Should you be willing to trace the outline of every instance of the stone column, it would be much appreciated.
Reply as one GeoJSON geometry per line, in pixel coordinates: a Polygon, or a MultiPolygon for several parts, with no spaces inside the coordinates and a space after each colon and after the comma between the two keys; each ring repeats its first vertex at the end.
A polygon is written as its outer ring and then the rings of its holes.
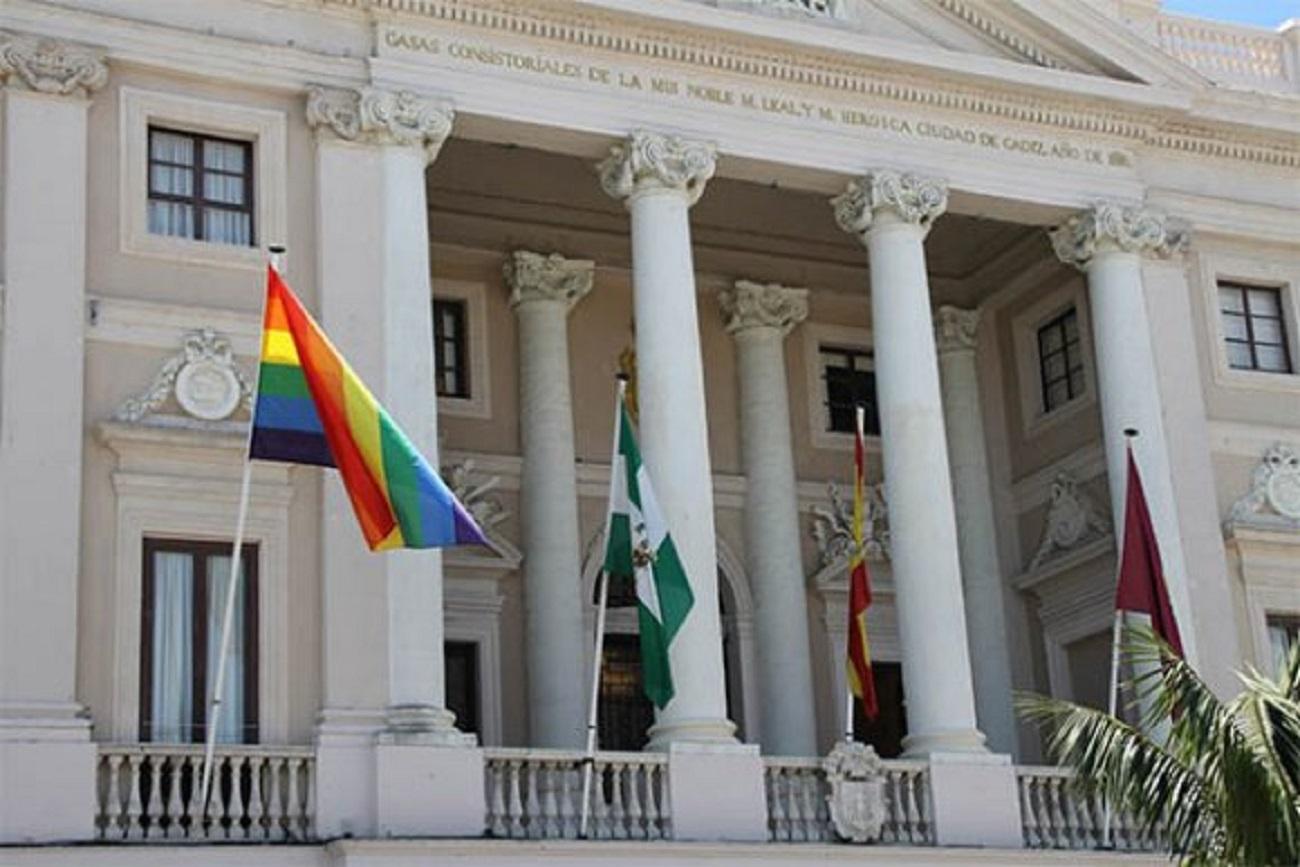
{"type": "Polygon", "coordinates": [[[755,624],[758,635],[758,675],[764,752],[775,755],[815,756],[817,747],[804,573],[803,569],[784,348],[784,338],[807,317],[807,290],[740,281],[719,297],[727,329],[736,342],[738,356],[741,437],[746,483],[745,528],[746,564],[756,604],[755,624]]]}
{"type": "MultiPolygon", "coordinates": [[[[457,731],[444,699],[442,557],[438,550],[372,553],[365,548],[340,480],[330,472],[324,480],[322,573],[324,602],[323,650],[325,703],[319,736],[322,746],[338,745],[337,759],[320,755],[319,791],[332,793],[319,804],[321,833],[367,833],[369,820],[380,834],[435,834],[468,828],[464,821],[482,784],[452,794],[447,785],[456,771],[433,786],[430,763],[449,759],[415,747],[464,745],[473,739],[457,731]],[[377,733],[381,746],[370,749],[377,733]]],[[[436,468],[438,443],[425,170],[452,129],[452,111],[413,93],[366,87],[359,90],[312,89],[307,100],[307,121],[318,133],[316,168],[319,305],[324,327],[363,380],[436,468]]]]}
{"type": "Polygon", "coordinates": [[[1011,691],[1012,683],[1005,618],[1002,573],[997,550],[995,516],[982,415],[975,355],[980,311],[943,306],[935,314],[935,334],[958,533],[959,550],[978,723],[995,752],[1012,753],[1017,743],[1011,691]]]}
{"type": "Polygon", "coordinates": [[[82,497],[83,395],[87,202],[87,116],[91,95],[108,80],[101,53],[68,43],[0,31],[0,81],[4,81],[3,254],[5,277],[0,343],[0,627],[0,843],[89,837],[93,831],[95,746],[89,742],[90,719],[76,697],[78,590],[82,497]]]}
{"type": "Polygon", "coordinates": [[[517,250],[506,263],[505,276],[519,328],[521,445],[523,460],[521,498],[530,738],[530,746],[577,749],[585,743],[586,706],[581,565],[567,326],[568,313],[592,288],[594,263],[517,250]]]}
{"type": "MultiPolygon", "coordinates": [[[[1148,208],[1103,202],[1071,218],[1050,236],[1058,258],[1083,270],[1087,279],[1093,341],[1116,540],[1123,538],[1127,473],[1125,428],[1136,428],[1140,433],[1133,445],[1174,606],[1189,661],[1198,665],[1198,636],[1193,624],[1188,568],[1172,478],[1164,416],[1142,278],[1142,257],[1166,258],[1185,249],[1189,237],[1184,225],[1148,208]]],[[[1231,603],[1221,591],[1211,591],[1222,596],[1223,606],[1212,611],[1204,623],[1211,629],[1222,629],[1221,619],[1231,603]]]]}
{"type": "Polygon", "coordinates": [[[832,202],[838,224],[862,240],[869,252],[875,364],[882,435],[885,483],[890,516],[892,562],[896,591],[909,733],[904,743],[907,755],[983,750],[984,737],[977,728],[966,628],[957,533],[923,242],[931,224],[946,209],[947,191],[942,182],[881,170],[854,181],[832,202]]]}

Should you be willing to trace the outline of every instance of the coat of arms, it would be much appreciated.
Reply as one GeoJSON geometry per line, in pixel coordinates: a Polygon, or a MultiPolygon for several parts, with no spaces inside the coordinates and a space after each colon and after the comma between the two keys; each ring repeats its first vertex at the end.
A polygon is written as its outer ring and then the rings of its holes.
{"type": "Polygon", "coordinates": [[[872,747],[858,742],[840,741],[822,763],[831,792],[826,796],[833,827],[838,837],[846,841],[857,843],[875,842],[880,839],[886,817],[885,792],[885,773],[880,759],[872,747]]]}

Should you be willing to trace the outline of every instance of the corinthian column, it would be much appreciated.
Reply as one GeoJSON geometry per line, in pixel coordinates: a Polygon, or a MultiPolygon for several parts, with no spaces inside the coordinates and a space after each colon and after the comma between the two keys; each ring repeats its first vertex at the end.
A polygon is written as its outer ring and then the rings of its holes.
{"type": "Polygon", "coordinates": [[[594,263],[517,250],[505,264],[505,276],[519,327],[521,440],[523,463],[521,484],[530,746],[579,749],[584,742],[586,704],[583,687],[583,632],[578,515],[567,328],[568,313],[592,288],[594,263]]]}
{"type": "Polygon", "coordinates": [[[784,338],[807,317],[807,291],[740,280],[719,298],[726,324],[737,345],[740,388],[741,439],[746,481],[745,529],[746,561],[755,601],[763,749],[775,755],[816,755],[816,737],[804,578],[801,550],[784,347],[784,338]]]}
{"type": "Polygon", "coordinates": [[[976,365],[976,351],[979,311],[943,306],[935,314],[935,332],[952,481],[978,724],[995,752],[1012,753],[1016,744],[1011,691],[1012,687],[1005,619],[1002,575],[997,551],[993,504],[976,365]]]}
{"type": "Polygon", "coordinates": [[[0,31],[0,82],[4,82],[3,205],[5,217],[2,257],[5,271],[3,332],[0,336],[0,598],[0,805],[0,843],[87,838],[93,832],[94,746],[89,742],[90,722],[76,698],[78,585],[81,543],[85,273],[87,210],[87,113],[91,97],[108,79],[101,53],[75,44],[0,31]]]}
{"type": "Polygon", "coordinates": [[[899,623],[909,733],[903,744],[908,755],[983,750],[984,737],[977,729],[966,628],[957,533],[923,242],[932,223],[946,209],[947,191],[942,182],[880,170],[853,181],[832,202],[839,226],[865,243],[870,261],[872,322],[886,489],[890,512],[891,550],[899,623]]]}
{"type": "Polygon", "coordinates": [[[624,201],[631,215],[634,297],[641,444],[645,461],[694,594],[694,606],[669,649],[676,695],[658,715],[650,733],[653,750],[678,741],[733,742],[734,725],[726,719],[725,689],[719,612],[713,494],[688,212],[715,170],[714,146],[638,130],[616,146],[598,168],[605,192],[624,201]]]}
{"type": "MultiPolygon", "coordinates": [[[[1173,485],[1164,416],[1142,277],[1142,257],[1166,258],[1182,251],[1189,241],[1186,226],[1158,212],[1137,206],[1101,203],[1069,219],[1050,235],[1056,254],[1064,262],[1082,270],[1086,274],[1114,525],[1122,534],[1127,473],[1125,428],[1136,428],[1140,433],[1133,444],[1178,619],[1189,660],[1197,664],[1197,632],[1193,623],[1188,571],[1173,485]]],[[[1210,613],[1207,623],[1218,629],[1224,608],[1210,613]]]]}

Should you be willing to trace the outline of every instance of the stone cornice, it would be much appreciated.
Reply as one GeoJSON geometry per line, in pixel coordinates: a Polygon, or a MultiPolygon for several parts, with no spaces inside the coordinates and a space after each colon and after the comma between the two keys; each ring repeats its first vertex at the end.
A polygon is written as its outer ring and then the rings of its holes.
{"type": "Polygon", "coordinates": [[[964,309],[944,304],[936,310],[934,316],[935,338],[937,352],[941,355],[954,352],[973,352],[977,342],[977,331],[980,318],[980,309],[964,309]]]}
{"type": "Polygon", "coordinates": [[[46,37],[0,31],[0,80],[12,87],[20,87],[40,93],[86,97],[101,88],[107,81],[108,74],[102,50],[46,37]]]}
{"type": "Polygon", "coordinates": [[[588,260],[568,259],[557,253],[545,255],[529,251],[520,250],[512,253],[503,266],[504,277],[510,290],[510,304],[512,308],[531,301],[550,301],[564,304],[567,312],[592,290],[595,262],[588,260]]]}
{"type": "Polygon", "coordinates": [[[882,170],[869,173],[860,178],[849,181],[844,192],[830,199],[838,225],[847,233],[864,238],[874,223],[878,212],[887,211],[902,221],[914,224],[927,231],[934,221],[947,209],[947,188],[944,182],[908,173],[882,170]]]}
{"type": "Polygon", "coordinates": [[[1151,208],[1103,202],[1073,216],[1049,234],[1055,253],[1064,263],[1084,268],[1098,252],[1126,252],[1165,258],[1185,250],[1189,238],[1186,224],[1151,208]]]}
{"type": "Polygon", "coordinates": [[[719,292],[718,299],[725,321],[725,329],[732,334],[759,328],[773,329],[783,336],[787,335],[808,317],[808,289],[787,287],[777,284],[765,284],[744,280],[737,280],[732,288],[719,292]]]}
{"type": "Polygon", "coordinates": [[[682,192],[692,205],[698,200],[716,169],[716,149],[713,144],[644,130],[635,130],[624,141],[612,146],[609,155],[597,167],[603,189],[611,197],[622,199],[646,190],[667,189],[682,192]]]}
{"type": "Polygon", "coordinates": [[[428,160],[432,163],[451,131],[454,115],[451,109],[439,105],[432,100],[407,91],[393,91],[369,87],[342,89],[314,87],[308,91],[306,113],[308,124],[320,133],[328,132],[344,140],[370,144],[421,147],[425,152],[428,160]]]}

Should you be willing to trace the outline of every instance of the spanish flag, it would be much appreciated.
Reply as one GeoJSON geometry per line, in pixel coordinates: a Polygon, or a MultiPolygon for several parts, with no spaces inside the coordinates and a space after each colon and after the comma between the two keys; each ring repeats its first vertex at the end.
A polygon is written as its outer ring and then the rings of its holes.
{"type": "Polygon", "coordinates": [[[486,543],[482,531],[442,480],[360,380],[273,267],[269,266],[257,398],[253,415],[250,458],[337,467],[370,549],[423,548],[486,543]]]}
{"type": "Polygon", "coordinates": [[[878,705],[872,669],[867,630],[867,611],[872,601],[869,573],[864,553],[865,491],[865,471],[864,410],[859,406],[856,415],[854,498],[853,515],[853,550],[850,568],[847,672],[850,689],[859,700],[866,718],[872,720],[878,716],[878,705]]]}

